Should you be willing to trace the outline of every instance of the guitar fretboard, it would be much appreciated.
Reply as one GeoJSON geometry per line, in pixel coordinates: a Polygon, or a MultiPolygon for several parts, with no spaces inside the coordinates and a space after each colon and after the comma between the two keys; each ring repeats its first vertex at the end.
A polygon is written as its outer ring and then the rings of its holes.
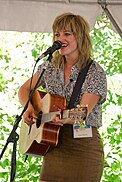
{"type": "MultiPolygon", "coordinates": [[[[46,122],[50,122],[52,118],[53,115],[55,114],[59,114],[60,116],[60,111],[55,111],[57,112],[52,112],[44,114],[42,114],[41,123],[42,124],[46,122]]],[[[68,118],[69,116],[69,110],[63,110],[63,116],[61,117],[65,118],[68,118]]]]}

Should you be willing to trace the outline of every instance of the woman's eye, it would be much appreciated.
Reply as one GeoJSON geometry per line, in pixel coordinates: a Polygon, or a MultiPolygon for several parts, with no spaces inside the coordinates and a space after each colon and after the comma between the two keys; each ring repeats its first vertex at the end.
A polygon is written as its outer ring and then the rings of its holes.
{"type": "Polygon", "coordinates": [[[66,36],[69,36],[71,34],[69,33],[65,33],[66,36]]]}
{"type": "Polygon", "coordinates": [[[61,35],[57,33],[56,32],[55,37],[59,37],[61,35]]]}
{"type": "MultiPolygon", "coordinates": [[[[73,34],[70,32],[64,32],[62,35],[64,36],[69,36],[73,34]]],[[[54,33],[55,37],[60,37],[61,35],[60,33],[55,33],[55,35],[54,33]]]]}
{"type": "Polygon", "coordinates": [[[67,32],[66,31],[65,36],[68,36],[72,34],[68,32],[67,32]]]}

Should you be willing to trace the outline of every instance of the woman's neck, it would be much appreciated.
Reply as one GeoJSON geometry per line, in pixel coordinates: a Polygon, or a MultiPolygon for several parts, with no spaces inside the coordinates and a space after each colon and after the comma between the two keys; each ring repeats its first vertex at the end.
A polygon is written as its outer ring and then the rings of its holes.
{"type": "Polygon", "coordinates": [[[70,69],[79,61],[77,60],[66,60],[64,64],[64,67],[68,69],[70,69]]]}
{"type": "Polygon", "coordinates": [[[76,61],[74,60],[66,60],[64,64],[64,83],[66,84],[69,79],[71,74],[71,70],[73,66],[77,63],[77,59],[76,61]]]}

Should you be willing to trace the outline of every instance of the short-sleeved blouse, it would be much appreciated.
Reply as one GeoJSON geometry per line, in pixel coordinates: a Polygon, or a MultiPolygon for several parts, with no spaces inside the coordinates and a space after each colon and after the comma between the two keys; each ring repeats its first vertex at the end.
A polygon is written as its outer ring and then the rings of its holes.
{"type": "MultiPolygon", "coordinates": [[[[102,126],[102,102],[103,104],[106,99],[107,89],[107,84],[106,77],[105,73],[103,69],[97,62],[93,61],[89,69],[84,82],[81,89],[81,92],[77,99],[75,103],[75,106],[80,103],[81,98],[84,93],[91,93],[95,94],[100,95],[100,99],[94,108],[88,116],[86,120],[86,123],[89,125],[94,126],[98,128],[101,126],[102,126]]],[[[69,101],[78,76],[79,70],[77,66],[77,64],[72,67],[71,72],[70,78],[66,84],[64,82],[64,74],[63,67],[59,68],[61,69],[56,69],[54,65],[50,62],[46,67],[46,69],[40,81],[40,83],[41,87],[46,88],[46,92],[49,93],[59,95],[65,97],[68,105],[69,101]]],[[[45,64],[48,64],[44,62],[44,63],[38,66],[38,74],[40,75],[42,71],[43,68],[45,68],[45,64]]]]}

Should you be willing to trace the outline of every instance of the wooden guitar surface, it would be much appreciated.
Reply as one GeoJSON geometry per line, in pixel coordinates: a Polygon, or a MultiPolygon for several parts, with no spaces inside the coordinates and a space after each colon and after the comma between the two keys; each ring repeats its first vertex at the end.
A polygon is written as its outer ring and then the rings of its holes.
{"type": "Polygon", "coordinates": [[[63,113],[62,117],[65,118],[70,118],[74,120],[80,119],[84,117],[86,117],[87,112],[87,108],[83,107],[79,109],[69,110],[65,110],[62,109],[66,108],[66,100],[64,97],[50,94],[48,92],[47,94],[40,91],[35,91],[35,92],[32,98],[32,103],[34,107],[34,108],[37,113],[42,109],[42,113],[38,115],[38,118],[33,125],[29,126],[23,121],[22,121],[20,130],[19,145],[20,152],[27,155],[38,156],[38,157],[43,156],[46,154],[50,146],[56,146],[58,143],[58,139],[60,128],[62,126],[56,125],[51,123],[51,119],[54,114],[60,114],[60,113],[59,109],[63,110],[63,113]]]}

